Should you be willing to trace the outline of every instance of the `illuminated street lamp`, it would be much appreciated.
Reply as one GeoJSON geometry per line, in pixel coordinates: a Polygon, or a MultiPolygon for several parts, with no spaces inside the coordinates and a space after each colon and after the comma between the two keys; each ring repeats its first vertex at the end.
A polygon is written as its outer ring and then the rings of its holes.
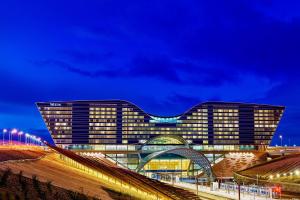
{"type": "Polygon", "coordinates": [[[31,136],[31,138],[34,146],[35,144],[36,146],[36,137],[35,136],[31,136]]]}
{"type": "Polygon", "coordinates": [[[29,140],[28,139],[30,135],[31,134],[26,133],[25,136],[25,144],[28,145],[29,140]]]}
{"type": "Polygon", "coordinates": [[[33,136],[31,134],[29,138],[30,140],[30,144],[33,145],[34,143],[33,136]]]}
{"type": "Polygon", "coordinates": [[[42,142],[40,137],[38,137],[37,140],[40,146],[41,145],[42,147],[42,142]]]}
{"type": "Polygon", "coordinates": [[[29,137],[30,145],[34,145],[34,143],[33,136],[31,134],[29,137]]]}
{"type": "Polygon", "coordinates": [[[276,177],[279,178],[280,176],[280,174],[276,174],[276,177]]]}
{"type": "Polygon", "coordinates": [[[31,137],[33,145],[39,145],[39,142],[38,137],[37,137],[33,135],[31,137]]]}
{"type": "Polygon", "coordinates": [[[3,135],[3,142],[2,142],[4,146],[5,132],[6,134],[8,130],[7,129],[3,129],[2,133],[3,135]]]}
{"type": "Polygon", "coordinates": [[[10,144],[12,144],[12,136],[18,132],[18,130],[14,128],[13,130],[12,128],[12,132],[11,130],[9,136],[10,136],[9,139],[10,144]]]}
{"type": "Polygon", "coordinates": [[[19,131],[21,132],[18,132],[18,142],[21,143],[21,136],[23,135],[23,131],[19,131]]]}
{"type": "Polygon", "coordinates": [[[42,143],[42,139],[39,137],[32,135],[28,133],[25,133],[25,144],[28,145],[28,144],[31,145],[41,145],[42,143]]]}
{"type": "Polygon", "coordinates": [[[283,142],[282,144],[283,139],[282,135],[279,135],[279,137],[281,141],[281,148],[283,146],[283,142]]]}

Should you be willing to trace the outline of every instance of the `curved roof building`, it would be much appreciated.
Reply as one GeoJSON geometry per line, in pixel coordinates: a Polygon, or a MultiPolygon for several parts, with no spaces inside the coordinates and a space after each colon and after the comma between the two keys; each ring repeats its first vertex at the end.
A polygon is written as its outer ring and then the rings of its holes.
{"type": "Polygon", "coordinates": [[[127,146],[135,146],[144,144],[148,140],[159,135],[175,135],[181,137],[196,149],[206,148],[223,149],[231,150],[236,149],[256,149],[262,146],[269,145],[273,135],[284,111],[284,107],[280,106],[238,103],[216,102],[209,102],[198,104],[180,115],[172,117],[162,117],[153,115],[145,112],[135,105],[127,101],[119,100],[104,100],[102,101],[77,101],[55,102],[41,102],[37,103],[38,108],[51,135],[55,143],[60,146],[67,148],[77,147],[93,149],[101,149],[108,145],[114,145],[122,147],[127,146]]]}

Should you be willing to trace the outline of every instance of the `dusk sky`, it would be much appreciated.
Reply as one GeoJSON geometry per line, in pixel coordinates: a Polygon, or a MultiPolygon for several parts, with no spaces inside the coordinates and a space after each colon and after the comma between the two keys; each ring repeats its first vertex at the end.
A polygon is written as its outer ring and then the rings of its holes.
{"type": "Polygon", "coordinates": [[[287,106],[279,127],[273,139],[273,144],[279,144],[278,134],[283,134],[285,144],[290,137],[291,144],[300,144],[299,130],[300,112],[299,102],[300,96],[300,1],[276,1],[268,0],[252,1],[218,1],[206,0],[162,1],[164,0],[140,1],[93,0],[85,1],[19,1],[9,0],[0,2],[0,81],[0,128],[17,127],[40,134],[47,133],[46,128],[35,105],[37,101],[118,99],[131,101],[147,112],[157,115],[178,115],[198,103],[206,101],[227,101],[272,104],[287,106]]]}

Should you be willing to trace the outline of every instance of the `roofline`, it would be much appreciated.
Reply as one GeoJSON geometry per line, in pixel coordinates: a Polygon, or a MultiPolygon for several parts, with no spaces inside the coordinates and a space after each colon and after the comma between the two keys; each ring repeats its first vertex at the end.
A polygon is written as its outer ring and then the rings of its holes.
{"type": "Polygon", "coordinates": [[[285,110],[285,106],[274,105],[266,104],[249,103],[243,102],[235,102],[217,101],[205,101],[201,103],[201,102],[191,107],[182,113],[177,115],[169,116],[161,116],[153,114],[146,112],[141,108],[137,105],[127,100],[115,99],[109,99],[105,100],[75,100],[57,101],[38,102],[35,102],[36,105],[46,103],[65,103],[84,102],[108,102],[113,101],[118,102],[122,102],[130,104],[136,107],[142,111],[150,117],[152,116],[157,117],[166,118],[179,117],[183,116],[187,113],[191,111],[193,109],[198,106],[212,104],[226,104],[231,105],[229,104],[236,105],[241,105],[258,106],[262,106],[280,108],[284,110],[285,110]]]}
{"type": "Polygon", "coordinates": [[[242,105],[240,104],[249,105],[265,106],[275,107],[278,107],[285,108],[285,106],[281,105],[264,104],[259,103],[255,103],[241,102],[233,102],[227,101],[229,102],[223,101],[206,101],[201,104],[224,104],[222,103],[227,104],[233,104],[242,105]]]}
{"type": "MultiPolygon", "coordinates": [[[[284,107],[285,109],[285,106],[281,105],[264,104],[258,103],[239,102],[224,101],[203,101],[205,102],[201,102],[195,105],[210,104],[237,104],[254,105],[265,106],[280,107],[284,107]]],[[[104,99],[106,100],[101,99],[103,100],[63,100],[59,101],[55,100],[56,101],[51,101],[35,102],[36,104],[39,103],[48,103],[52,102],[57,103],[61,103],[78,102],[100,102],[117,101],[129,103],[135,105],[137,105],[127,100],[119,99],[104,99]]],[[[192,107],[194,107],[193,105],[192,107]]]]}

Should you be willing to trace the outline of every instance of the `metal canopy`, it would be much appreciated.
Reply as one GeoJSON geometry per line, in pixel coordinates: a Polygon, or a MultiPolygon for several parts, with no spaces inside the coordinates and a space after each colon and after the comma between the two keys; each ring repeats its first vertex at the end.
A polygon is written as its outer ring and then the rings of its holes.
{"type": "Polygon", "coordinates": [[[191,160],[196,164],[200,166],[200,167],[207,176],[210,181],[214,181],[215,177],[215,175],[214,175],[209,161],[202,153],[192,149],[188,148],[175,148],[177,149],[173,149],[155,152],[151,154],[142,159],[136,170],[138,172],[142,170],[145,165],[153,159],[161,155],[166,154],[173,154],[181,156],[191,160]]]}

